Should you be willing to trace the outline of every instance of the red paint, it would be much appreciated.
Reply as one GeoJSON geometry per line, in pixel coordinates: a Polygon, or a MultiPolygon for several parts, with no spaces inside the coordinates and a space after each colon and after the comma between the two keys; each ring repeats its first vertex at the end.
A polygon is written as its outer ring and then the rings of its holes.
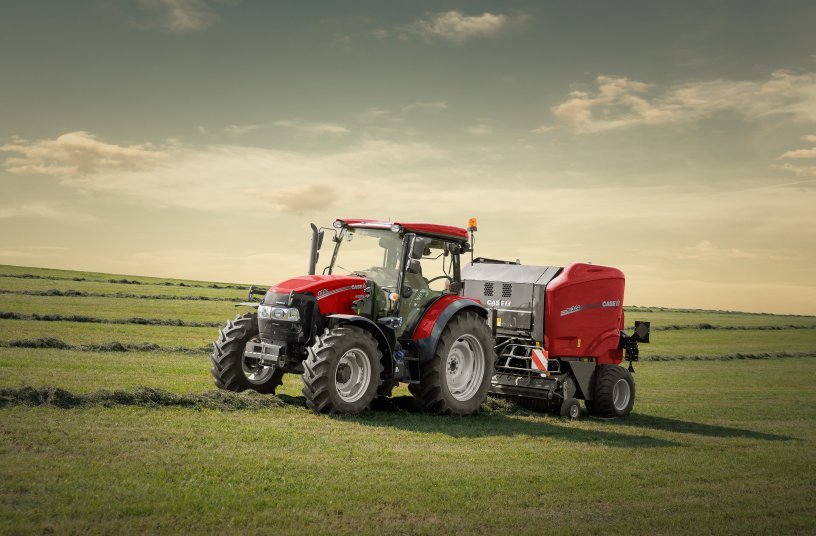
{"type": "Polygon", "coordinates": [[[598,357],[598,364],[619,364],[623,358],[623,351],[618,349],[619,333],[623,325],[624,274],[616,268],[580,263],[568,265],[547,287],[545,304],[545,347],[550,355],[562,357],[598,357]]]}
{"type": "Polygon", "coordinates": [[[340,275],[307,275],[290,279],[270,288],[269,291],[287,294],[293,291],[300,294],[307,293],[314,295],[318,300],[319,312],[324,315],[333,314],[354,314],[352,302],[365,292],[366,282],[364,278],[340,275]]]}
{"type": "Polygon", "coordinates": [[[468,231],[464,228],[442,225],[406,222],[385,222],[367,219],[360,219],[344,218],[338,220],[351,227],[359,228],[390,229],[392,225],[397,224],[401,225],[406,231],[422,235],[429,235],[441,237],[459,241],[464,241],[468,239],[468,231]]]}
{"type": "Polygon", "coordinates": [[[445,295],[441,297],[431,305],[417,326],[412,336],[412,340],[418,340],[426,338],[430,336],[437,321],[447,306],[456,301],[464,299],[468,299],[468,301],[474,301],[454,294],[449,295],[445,295]]]}

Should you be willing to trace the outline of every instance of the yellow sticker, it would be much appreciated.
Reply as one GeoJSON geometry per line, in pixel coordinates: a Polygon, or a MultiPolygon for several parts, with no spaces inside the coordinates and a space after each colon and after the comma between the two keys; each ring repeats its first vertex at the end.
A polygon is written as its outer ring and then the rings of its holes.
{"type": "Polygon", "coordinates": [[[497,317],[496,320],[496,324],[497,326],[501,326],[502,322],[502,319],[499,317],[497,317]]]}
{"type": "Polygon", "coordinates": [[[579,337],[577,340],[577,347],[580,348],[581,346],[581,340],[579,337]]]}

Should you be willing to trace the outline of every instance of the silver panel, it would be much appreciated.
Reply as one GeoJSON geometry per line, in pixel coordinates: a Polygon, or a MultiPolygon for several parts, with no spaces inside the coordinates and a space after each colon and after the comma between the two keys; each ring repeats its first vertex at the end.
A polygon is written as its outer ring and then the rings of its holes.
{"type": "Polygon", "coordinates": [[[499,329],[528,331],[534,340],[543,342],[544,332],[544,309],[546,285],[559,274],[562,268],[549,266],[534,266],[479,263],[464,265],[461,270],[463,283],[463,295],[477,299],[489,308],[498,310],[497,315],[501,321],[499,329]]]}

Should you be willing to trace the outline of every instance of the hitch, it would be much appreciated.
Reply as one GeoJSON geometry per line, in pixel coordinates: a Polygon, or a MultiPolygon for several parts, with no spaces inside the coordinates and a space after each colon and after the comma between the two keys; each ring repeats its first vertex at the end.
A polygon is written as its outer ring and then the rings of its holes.
{"type": "Polygon", "coordinates": [[[628,372],[635,373],[633,362],[639,361],[639,352],[638,343],[649,343],[650,327],[650,322],[635,321],[634,332],[630,335],[622,331],[620,333],[619,349],[625,350],[625,358],[629,363],[628,372]]]}

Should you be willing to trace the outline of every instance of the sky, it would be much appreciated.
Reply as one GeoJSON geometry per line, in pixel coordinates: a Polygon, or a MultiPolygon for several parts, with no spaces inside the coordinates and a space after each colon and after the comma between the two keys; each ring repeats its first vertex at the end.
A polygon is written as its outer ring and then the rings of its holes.
{"type": "Polygon", "coordinates": [[[89,0],[85,1],[5,0],[0,11],[0,263],[145,275],[268,284],[306,273],[311,221],[324,226],[341,216],[465,225],[469,217],[478,217],[476,255],[558,266],[577,261],[621,267],[627,278],[625,304],[816,315],[816,2],[799,2],[413,1],[89,0]]]}

